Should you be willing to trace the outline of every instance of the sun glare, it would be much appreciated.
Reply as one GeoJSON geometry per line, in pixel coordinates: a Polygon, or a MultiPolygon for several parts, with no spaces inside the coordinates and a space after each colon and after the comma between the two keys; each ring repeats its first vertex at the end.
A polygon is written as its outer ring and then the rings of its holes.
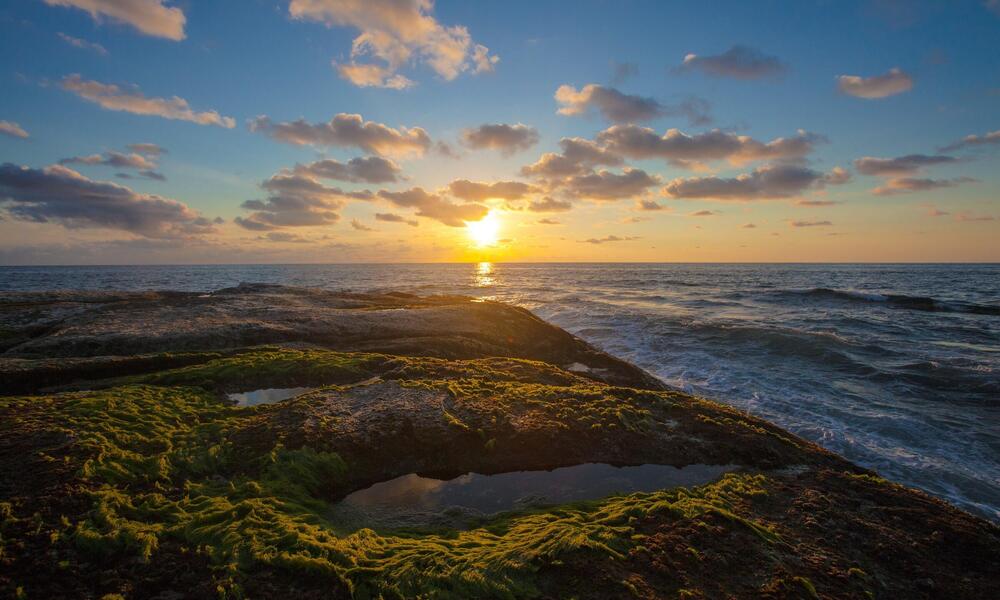
{"type": "Polygon", "coordinates": [[[495,214],[492,211],[479,221],[467,221],[466,224],[468,234],[472,242],[478,247],[494,246],[497,243],[500,223],[495,214]]]}

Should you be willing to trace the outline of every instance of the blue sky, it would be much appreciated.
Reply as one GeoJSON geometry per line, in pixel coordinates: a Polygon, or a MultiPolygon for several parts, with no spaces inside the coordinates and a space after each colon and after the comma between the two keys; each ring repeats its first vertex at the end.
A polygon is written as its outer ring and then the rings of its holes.
{"type": "Polygon", "coordinates": [[[338,0],[301,0],[313,16],[294,18],[288,1],[194,2],[131,0],[139,11],[180,10],[184,17],[183,39],[168,39],[102,10],[103,0],[16,0],[0,9],[0,121],[17,124],[28,136],[0,135],[0,162],[40,170],[69,158],[125,150],[130,143],[153,143],[167,150],[155,163],[166,181],[117,177],[115,168],[77,163],[65,165],[92,181],[113,181],[138,195],[168,198],[220,224],[194,233],[122,227],[116,218],[68,216],[34,198],[0,199],[0,207],[21,206],[0,222],[0,262],[179,262],[381,260],[785,260],[1000,260],[1000,143],[975,144],[944,153],[957,160],[890,176],[859,173],[853,162],[862,157],[940,156],[939,149],[968,135],[984,136],[1000,129],[1000,5],[979,0],[944,2],[860,1],[673,2],[376,2],[427,18],[442,28],[465,27],[470,43],[464,71],[449,80],[418,55],[390,68],[412,83],[405,89],[359,86],[339,75],[332,62],[386,65],[376,54],[351,56],[352,41],[366,31],[384,32],[376,15],[351,13],[338,0]],[[325,123],[341,112],[394,128],[420,128],[462,154],[458,160],[428,149],[422,156],[392,157],[406,179],[387,184],[320,180],[343,191],[426,189],[452,205],[473,202],[440,192],[453,180],[524,182],[536,195],[570,201],[573,209],[552,215],[527,210],[506,197],[477,199],[503,224],[496,240],[472,240],[456,227],[385,200],[331,200],[324,224],[249,230],[233,220],[253,212],[240,203],[269,196],[259,184],[285,169],[326,157],[343,162],[372,153],[354,146],[292,145],[248,128],[247,121],[263,114],[275,122],[325,123]],[[519,171],[572,136],[591,140],[615,124],[697,135],[715,129],[765,142],[804,130],[827,138],[796,162],[818,174],[842,166],[851,180],[764,198],[681,198],[664,193],[661,185],[679,178],[737,178],[776,161],[712,162],[693,168],[657,158],[630,158],[610,170],[639,169],[660,181],[635,194],[596,201],[564,184],[534,181],[519,171]],[[694,124],[666,109],[655,118],[612,123],[594,108],[579,116],[557,115],[556,89],[565,84],[579,90],[590,83],[671,107],[692,98],[708,104],[712,122],[694,124]],[[145,97],[184,99],[194,111],[214,111],[235,121],[233,129],[104,108],[63,87],[68,75],[130,91],[134,85],[145,97]],[[697,68],[679,70],[685,55],[717,56],[739,46],[784,65],[780,72],[760,77],[721,75],[697,68]],[[538,142],[510,154],[462,147],[463,131],[486,124],[519,124],[536,130],[538,142]],[[908,77],[912,88],[870,100],[838,90],[837,76],[879,77],[897,68],[908,77]],[[871,190],[903,177],[949,183],[931,188],[874,196],[871,190]],[[478,43],[500,60],[476,74],[470,50],[478,43]],[[375,226],[375,212],[399,214],[419,227],[375,226]],[[795,201],[821,197],[837,203],[806,210],[795,201]],[[665,210],[636,210],[642,198],[658,203],[665,210]],[[631,76],[615,80],[615,66],[629,64],[631,76]],[[693,218],[701,210],[716,218],[693,218]]]}

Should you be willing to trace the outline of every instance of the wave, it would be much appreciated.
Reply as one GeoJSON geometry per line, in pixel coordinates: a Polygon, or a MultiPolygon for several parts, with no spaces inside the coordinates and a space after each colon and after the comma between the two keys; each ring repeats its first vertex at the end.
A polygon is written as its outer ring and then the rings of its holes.
{"type": "Polygon", "coordinates": [[[872,303],[880,303],[895,308],[933,312],[953,312],[985,315],[1000,316],[1000,305],[982,304],[959,301],[946,301],[924,296],[916,296],[897,294],[883,294],[825,288],[814,288],[803,290],[779,290],[776,295],[803,297],[845,302],[872,303]]]}

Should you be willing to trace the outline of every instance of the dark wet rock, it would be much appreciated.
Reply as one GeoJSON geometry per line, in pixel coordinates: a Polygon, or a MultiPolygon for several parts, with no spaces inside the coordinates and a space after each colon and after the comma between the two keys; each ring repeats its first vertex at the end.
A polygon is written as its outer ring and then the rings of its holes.
{"type": "MultiPolygon", "coordinates": [[[[230,349],[265,344],[311,343],[329,349],[450,358],[505,356],[540,360],[558,365],[585,364],[588,376],[611,383],[663,389],[660,382],[639,369],[599,351],[562,330],[546,323],[524,309],[462,297],[420,297],[399,293],[376,295],[342,293],[260,284],[246,284],[209,294],[167,292],[145,293],[0,293],[0,330],[4,332],[0,369],[0,388],[8,379],[18,383],[30,365],[7,360],[21,358],[124,356],[230,349]]],[[[125,367],[121,374],[135,371],[125,367]]]]}

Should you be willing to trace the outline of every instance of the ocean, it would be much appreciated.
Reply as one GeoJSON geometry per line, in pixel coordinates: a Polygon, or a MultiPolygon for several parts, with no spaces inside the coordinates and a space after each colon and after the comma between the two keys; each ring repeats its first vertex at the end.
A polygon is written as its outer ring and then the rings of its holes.
{"type": "Polygon", "coordinates": [[[0,291],[67,289],[209,291],[249,281],[355,291],[397,290],[421,294],[462,294],[519,304],[610,353],[640,365],[670,385],[753,413],[876,471],[888,479],[922,489],[980,515],[1000,522],[1000,265],[803,264],[478,264],[131,266],[95,267],[0,267],[0,291]]]}

